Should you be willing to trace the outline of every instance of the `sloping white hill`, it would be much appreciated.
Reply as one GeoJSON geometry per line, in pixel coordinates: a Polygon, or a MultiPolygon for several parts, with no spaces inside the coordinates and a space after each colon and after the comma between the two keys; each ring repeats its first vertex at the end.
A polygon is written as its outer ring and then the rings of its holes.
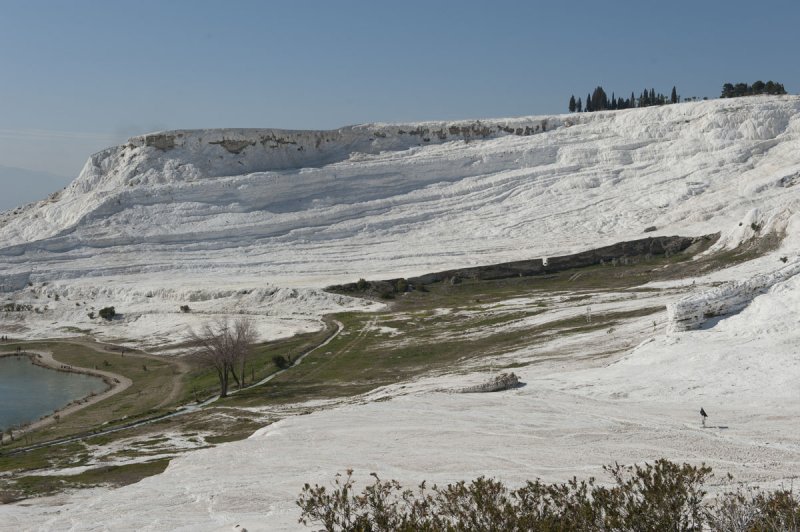
{"type": "MultiPolygon", "coordinates": [[[[147,136],[94,156],[76,182],[64,193],[15,215],[5,214],[0,231],[0,270],[8,297],[17,302],[48,307],[47,311],[3,314],[2,327],[32,327],[30,333],[53,334],[52,321],[164,342],[188,323],[208,315],[243,310],[260,315],[266,334],[288,334],[292,328],[311,328],[322,310],[364,305],[319,291],[326,283],[416,274],[436,269],[560,254],[639,237],[651,225],[661,234],[697,235],[722,231],[719,247],[732,247],[757,233],[785,231],[782,247],[772,255],[697,279],[698,285],[734,280],[682,301],[684,311],[734,309],[741,312],[699,331],[664,333],[653,329],[652,316],[632,320],[614,334],[599,329],[581,337],[579,345],[561,337],[504,356],[504,361],[531,362],[545,350],[566,352],[563,358],[514,369],[528,386],[497,394],[450,394],[440,390],[463,387],[470,375],[443,376],[380,389],[351,404],[286,419],[258,431],[247,440],[187,454],[173,460],[165,473],[117,490],[98,489],[0,508],[0,529],[232,530],[237,523],[251,530],[298,530],[295,498],[303,482],[329,482],[334,473],[353,467],[365,482],[370,470],[412,486],[424,479],[440,483],[489,475],[515,484],[538,476],[550,481],[601,474],[601,464],[659,459],[710,463],[722,475],[729,471],[742,481],[786,485],[800,474],[798,327],[800,284],[796,275],[800,237],[800,97],[758,97],[614,112],[495,121],[361,126],[330,132],[227,131],[173,132],[147,136]],[[106,329],[85,318],[87,307],[114,303],[127,317],[106,329]],[[595,360],[613,340],[632,347],[622,358],[595,360]],[[699,406],[710,412],[709,428],[699,427],[699,406]],[[201,314],[180,315],[176,308],[185,301],[201,314]]],[[[629,308],[674,302],[655,290],[639,299],[614,303],[629,308]]],[[[573,316],[586,313],[586,302],[567,300],[558,311],[573,316]]]]}
{"type": "Polygon", "coordinates": [[[751,222],[765,231],[784,224],[797,207],[800,176],[800,98],[789,96],[723,100],[624,111],[498,120],[355,126],[332,131],[224,130],[174,131],[141,136],[92,156],[78,178],[67,189],[42,202],[0,215],[0,288],[10,302],[40,309],[24,317],[7,313],[0,322],[29,334],[52,336],[64,325],[164,344],[196,317],[179,315],[178,306],[198,302],[197,311],[208,315],[235,307],[261,315],[285,312],[271,294],[302,294],[292,306],[297,327],[264,320],[263,334],[281,335],[312,328],[320,311],[364,304],[307,290],[362,277],[406,276],[444,268],[560,254],[643,236],[643,229],[655,225],[658,234],[729,233],[733,243],[752,235],[751,222]],[[86,316],[90,310],[113,304],[125,319],[102,326],[86,316]],[[260,289],[262,296],[240,298],[260,289]]]}
{"type": "MultiPolygon", "coordinates": [[[[652,338],[610,365],[558,360],[515,369],[527,386],[494,394],[454,394],[441,391],[464,386],[464,375],[445,376],[380,389],[351,404],[285,419],[257,431],[249,439],[189,453],[172,460],[165,473],[119,489],[92,489],[0,508],[0,529],[73,530],[235,530],[237,525],[251,531],[310,530],[297,524],[299,511],[294,502],[304,482],[329,485],[335,474],[354,468],[359,488],[371,482],[370,471],[412,487],[424,480],[441,484],[486,475],[516,486],[536,477],[553,482],[592,475],[607,480],[600,466],[612,463],[640,463],[660,458],[712,465],[717,473],[711,491],[732,489],[724,473],[732,473],[736,480],[772,488],[789,486],[800,474],[800,429],[795,421],[800,413],[800,361],[797,356],[800,288],[795,278],[758,297],[744,312],[720,323],[715,329],[652,338]],[[710,414],[707,428],[701,428],[698,413],[702,405],[710,414]]],[[[579,346],[581,354],[592,353],[608,342],[606,331],[599,330],[579,346]]],[[[630,339],[652,335],[648,316],[625,331],[630,339]]],[[[530,361],[548,347],[535,346],[510,355],[514,361],[530,361]]],[[[736,272],[747,275],[746,266],[736,272]]]]}

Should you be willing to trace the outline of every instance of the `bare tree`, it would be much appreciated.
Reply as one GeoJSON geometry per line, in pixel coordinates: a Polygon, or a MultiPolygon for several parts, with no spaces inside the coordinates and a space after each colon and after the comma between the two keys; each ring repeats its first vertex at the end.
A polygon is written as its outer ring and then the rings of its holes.
{"type": "Polygon", "coordinates": [[[240,370],[238,382],[240,390],[245,385],[245,372],[247,360],[251,350],[256,341],[257,336],[254,324],[251,319],[244,317],[240,317],[233,323],[233,340],[232,345],[234,358],[238,363],[240,370]]]}
{"type": "Polygon", "coordinates": [[[194,356],[201,364],[216,371],[220,384],[220,397],[228,396],[229,378],[232,376],[240,388],[243,387],[245,365],[250,351],[256,338],[254,325],[249,318],[243,317],[236,320],[231,324],[226,318],[204,324],[199,332],[191,331],[190,335],[195,347],[194,356]],[[241,379],[237,376],[236,371],[237,366],[241,368],[241,379]]]}

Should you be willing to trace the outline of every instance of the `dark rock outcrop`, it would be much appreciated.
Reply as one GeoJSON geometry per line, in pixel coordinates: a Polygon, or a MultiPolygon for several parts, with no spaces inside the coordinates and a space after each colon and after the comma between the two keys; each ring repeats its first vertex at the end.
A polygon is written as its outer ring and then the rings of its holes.
{"type": "Polygon", "coordinates": [[[494,377],[483,383],[468,387],[458,390],[459,393],[487,393],[508,390],[517,387],[521,385],[519,378],[515,373],[511,372],[512,373],[501,373],[494,377]]]}
{"type": "MultiPolygon", "coordinates": [[[[511,262],[482,266],[441,271],[410,278],[403,280],[409,288],[417,289],[434,283],[445,282],[456,285],[464,280],[491,280],[552,274],[567,270],[605,264],[629,263],[645,258],[657,256],[668,256],[684,251],[693,244],[713,238],[713,235],[698,237],[662,236],[623,242],[570,255],[511,262]]],[[[382,295],[395,292],[400,278],[390,280],[370,281],[365,284],[353,283],[330,286],[327,290],[340,293],[366,292],[382,295]]]]}

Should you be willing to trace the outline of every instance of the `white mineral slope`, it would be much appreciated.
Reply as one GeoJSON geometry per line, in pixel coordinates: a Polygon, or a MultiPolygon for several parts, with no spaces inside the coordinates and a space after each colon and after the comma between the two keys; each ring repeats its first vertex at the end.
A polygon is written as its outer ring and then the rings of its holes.
{"type": "MultiPolygon", "coordinates": [[[[602,464],[651,461],[660,458],[709,464],[718,472],[711,491],[732,487],[724,475],[729,472],[739,480],[768,487],[789,486],[800,474],[800,429],[795,421],[800,413],[800,363],[795,352],[800,336],[800,281],[794,280],[775,286],[739,314],[717,324],[714,328],[650,339],[613,364],[562,360],[515,369],[527,386],[494,394],[462,394],[442,392],[474,381],[474,377],[447,376],[381,389],[357,403],[286,419],[260,430],[247,440],[193,452],[173,460],[165,473],[117,490],[92,490],[0,508],[0,528],[47,530],[232,530],[235,525],[262,531],[301,530],[294,501],[304,482],[330,483],[334,474],[354,467],[362,487],[371,471],[413,487],[422,480],[443,483],[489,475],[515,485],[536,477],[551,481],[594,475],[603,479],[602,464]],[[701,405],[710,413],[707,429],[700,426],[698,411],[701,405]]],[[[603,349],[606,333],[601,330],[583,344],[586,351],[603,349]]],[[[519,361],[532,361],[542,354],[534,348],[512,354],[519,361]]],[[[630,338],[647,338],[650,318],[643,318],[630,338]]]]}
{"type": "MultiPolygon", "coordinates": [[[[408,274],[438,268],[561,253],[640,236],[643,228],[654,224],[662,234],[703,234],[728,229],[719,246],[730,246],[753,235],[750,223],[788,231],[782,249],[766,258],[736,267],[726,279],[777,271],[797,261],[800,98],[786,97],[707,102],[621,112],[518,120],[519,128],[539,123],[540,131],[526,137],[496,132],[484,139],[455,140],[431,135],[430,145],[365,148],[365,144],[391,138],[389,126],[362,126],[370,135],[303,170],[287,168],[309,162],[285,159],[278,170],[247,166],[248,175],[210,177],[217,143],[195,151],[206,154],[195,175],[171,151],[132,143],[132,150],[161,169],[122,190],[113,185],[113,163],[97,163],[109,173],[93,175],[90,187],[64,195],[83,202],[80,217],[56,216],[60,200],[25,211],[25,219],[7,221],[1,256],[7,283],[34,281],[34,290],[90,290],[94,283],[108,288],[108,301],[147,289],[140,306],[172,307],[190,291],[213,312],[216,301],[204,294],[234,285],[234,297],[254,296],[249,308],[260,309],[261,292],[242,293],[269,279],[277,291],[297,289],[297,296],[330,281],[408,274]],[[107,195],[102,216],[93,216],[92,189],[107,195]],[[272,200],[271,183],[287,194],[298,189],[297,200],[272,200]],[[38,210],[41,221],[33,237],[20,238],[38,210]],[[221,200],[215,195],[228,187],[236,199],[221,200]],[[170,187],[170,200],[161,198],[158,187],[170,187]]],[[[490,475],[515,484],[535,477],[556,480],[602,474],[602,464],[639,462],[661,458],[712,464],[723,487],[727,471],[740,480],[774,486],[800,477],[800,364],[796,353],[800,340],[800,280],[795,276],[774,282],[738,313],[696,331],[654,335],[650,316],[627,323],[618,334],[586,333],[580,346],[567,337],[505,355],[502,361],[541,362],[514,369],[526,386],[496,394],[454,394],[441,391],[475,383],[479,376],[450,375],[385,388],[352,403],[282,420],[242,441],[189,453],[173,460],[165,473],[117,490],[96,489],[0,507],[0,528],[50,530],[230,530],[237,524],[252,530],[298,530],[295,499],[304,482],[329,482],[335,473],[354,467],[363,483],[371,470],[411,486],[425,479],[439,483],[490,475]],[[591,356],[607,352],[611,341],[633,346],[622,356],[604,362],[591,356]],[[709,428],[699,427],[700,405],[710,413],[709,428]]],[[[140,142],[167,146],[170,140],[158,137],[140,142]]],[[[558,312],[584,312],[585,301],[571,311],[562,304],[558,312]]],[[[445,124],[416,127],[449,131],[445,124]]],[[[207,134],[184,132],[191,139],[207,134]]]]}
{"type": "MultiPolygon", "coordinates": [[[[181,324],[194,318],[179,315],[178,307],[196,300],[209,301],[204,312],[213,313],[217,307],[241,306],[235,297],[215,298],[222,291],[296,289],[299,295],[328,284],[365,278],[413,275],[439,269],[565,253],[643,236],[643,229],[655,225],[657,234],[699,235],[734,228],[720,245],[732,245],[751,234],[750,223],[760,224],[762,232],[784,223],[797,210],[800,173],[800,97],[786,96],[711,101],[625,111],[497,120],[354,126],[332,131],[231,130],[172,131],[143,136],[91,156],[80,176],[67,189],[42,202],[0,215],[0,289],[8,300],[32,311],[3,314],[0,325],[7,332],[46,337],[79,329],[158,344],[180,336],[181,324]],[[111,324],[96,324],[87,313],[113,304],[125,317],[111,324]]],[[[328,296],[318,292],[300,297],[294,317],[261,326],[264,335],[279,336],[320,326],[318,304],[328,296]]],[[[346,297],[323,302],[325,308],[364,308],[346,297]]],[[[255,315],[268,313],[273,303],[269,298],[247,309],[255,315]]]]}

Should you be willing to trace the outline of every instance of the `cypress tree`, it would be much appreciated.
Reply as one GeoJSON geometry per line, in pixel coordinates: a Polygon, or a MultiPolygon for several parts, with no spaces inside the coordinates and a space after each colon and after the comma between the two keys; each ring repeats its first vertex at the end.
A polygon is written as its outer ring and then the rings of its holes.
{"type": "Polygon", "coordinates": [[[730,98],[734,96],[734,88],[732,84],[730,83],[725,83],[722,89],[721,98],[730,98]]]}
{"type": "MultiPolygon", "coordinates": [[[[763,92],[765,92],[768,94],[787,94],[782,84],[769,80],[764,86],[763,92]]],[[[755,83],[754,86],[755,89],[755,83]]]]}
{"type": "Polygon", "coordinates": [[[607,96],[604,90],[601,86],[597,86],[593,92],[591,96],[592,111],[599,111],[604,110],[609,108],[609,104],[607,96]]]}
{"type": "Polygon", "coordinates": [[[573,113],[576,109],[576,103],[574,95],[571,95],[568,106],[569,112],[573,113]]]}
{"type": "Polygon", "coordinates": [[[586,102],[585,107],[586,112],[590,112],[594,111],[593,105],[592,98],[591,94],[587,94],[587,98],[586,102]]]}
{"type": "Polygon", "coordinates": [[[670,102],[673,104],[679,103],[678,102],[678,98],[676,88],[677,87],[673,86],[671,94],[670,102]]]}
{"type": "Polygon", "coordinates": [[[580,98],[578,98],[576,105],[576,110],[579,114],[580,113],[583,111],[582,106],[582,102],[580,98]]]}
{"type": "Polygon", "coordinates": [[[629,105],[630,108],[634,108],[636,105],[636,101],[635,96],[633,91],[632,91],[630,96],[629,105]]]}

